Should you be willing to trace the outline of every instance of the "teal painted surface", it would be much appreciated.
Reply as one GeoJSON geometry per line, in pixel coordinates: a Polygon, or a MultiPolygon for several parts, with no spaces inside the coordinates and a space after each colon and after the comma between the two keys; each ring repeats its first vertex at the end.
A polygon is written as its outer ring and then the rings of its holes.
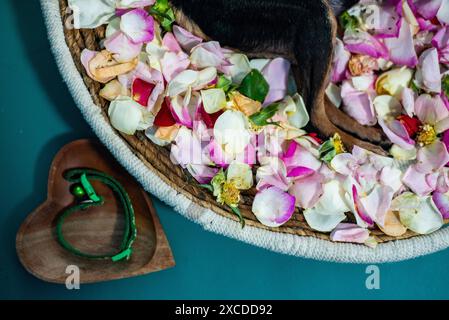
{"type": "Polygon", "coordinates": [[[173,250],[177,264],[175,268],[150,275],[106,283],[81,286],[79,291],[69,291],[63,286],[44,283],[28,274],[19,263],[15,253],[15,234],[22,220],[45,199],[47,175],[52,158],[60,147],[75,139],[93,136],[74,104],[60,76],[50,53],[39,5],[37,0],[1,0],[0,27],[1,52],[0,57],[0,145],[2,149],[0,157],[0,298],[17,299],[27,298],[86,299],[157,299],[232,298],[291,299],[314,298],[334,299],[353,298],[357,299],[388,298],[449,298],[449,250],[414,260],[393,264],[380,265],[381,277],[381,289],[372,291],[365,289],[365,265],[354,265],[327,263],[295,258],[274,253],[207,232],[178,215],[169,207],[155,199],[155,204],[173,250]]]}

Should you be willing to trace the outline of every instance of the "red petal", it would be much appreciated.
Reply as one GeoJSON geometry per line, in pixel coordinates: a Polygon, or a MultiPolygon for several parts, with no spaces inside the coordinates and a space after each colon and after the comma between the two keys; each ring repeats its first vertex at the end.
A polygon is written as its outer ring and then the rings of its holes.
{"type": "Polygon", "coordinates": [[[403,124],[407,131],[409,135],[409,136],[413,138],[419,130],[419,129],[422,124],[419,119],[418,119],[415,117],[410,117],[407,115],[402,115],[397,118],[397,120],[398,120],[403,124]]]}
{"type": "Polygon", "coordinates": [[[148,103],[149,98],[155,86],[154,84],[150,83],[138,78],[137,78],[133,81],[132,88],[132,98],[141,105],[146,107],[148,103]]]}
{"type": "Polygon", "coordinates": [[[204,122],[206,124],[207,128],[213,128],[217,119],[223,112],[222,110],[212,114],[208,114],[204,109],[203,105],[201,104],[199,111],[201,118],[204,122]]]}
{"type": "Polygon", "coordinates": [[[318,137],[317,133],[311,132],[313,133],[308,133],[307,135],[315,140],[318,144],[322,144],[323,142],[323,140],[318,137]]]}
{"type": "Polygon", "coordinates": [[[170,98],[166,97],[165,101],[162,103],[161,108],[157,115],[156,116],[153,124],[159,127],[168,127],[173,125],[177,123],[176,122],[175,119],[174,119],[169,107],[168,108],[168,103],[170,103],[169,99],[170,98]]]}

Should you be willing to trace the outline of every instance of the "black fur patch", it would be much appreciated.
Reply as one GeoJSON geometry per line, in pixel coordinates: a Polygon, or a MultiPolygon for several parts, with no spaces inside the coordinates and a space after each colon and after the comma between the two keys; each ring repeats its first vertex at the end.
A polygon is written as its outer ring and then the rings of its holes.
{"type": "MultiPolygon", "coordinates": [[[[323,82],[325,81],[327,68],[332,54],[332,46],[331,21],[328,14],[328,9],[322,0],[172,0],[171,3],[197,24],[206,35],[224,45],[248,52],[267,52],[285,55],[294,57],[299,68],[296,77],[300,92],[303,96],[307,105],[312,107],[323,82]]],[[[352,5],[356,0],[331,0],[331,5],[337,10],[352,5]]]]}

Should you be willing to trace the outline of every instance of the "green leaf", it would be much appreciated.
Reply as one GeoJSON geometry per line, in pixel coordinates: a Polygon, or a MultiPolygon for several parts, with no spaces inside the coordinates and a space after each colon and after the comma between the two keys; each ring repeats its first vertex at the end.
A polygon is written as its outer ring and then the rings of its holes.
{"type": "Polygon", "coordinates": [[[207,184],[200,184],[199,186],[208,190],[213,193],[214,189],[212,186],[213,185],[207,184]]]}
{"type": "Polygon", "coordinates": [[[238,207],[229,206],[233,212],[239,219],[239,221],[243,230],[244,226],[245,228],[245,220],[242,215],[238,207]]]}
{"type": "Polygon", "coordinates": [[[333,143],[333,139],[331,138],[323,143],[320,147],[318,151],[319,151],[319,159],[327,163],[330,163],[335,156],[336,155],[336,151],[333,143]]]}
{"type": "Polygon", "coordinates": [[[251,122],[257,126],[275,125],[279,125],[278,124],[277,122],[269,122],[268,120],[274,116],[278,110],[280,105],[279,103],[274,103],[262,109],[258,112],[250,116],[249,119],[251,122]]]}
{"type": "Polygon", "coordinates": [[[156,10],[156,11],[164,13],[168,11],[170,8],[170,6],[168,0],[157,0],[153,6],[152,9],[156,10]]]}
{"type": "Polygon", "coordinates": [[[214,196],[218,197],[221,193],[222,189],[222,185],[225,183],[226,179],[225,173],[224,173],[223,169],[219,169],[221,170],[212,178],[211,183],[212,189],[214,196]]]}
{"type": "Polygon", "coordinates": [[[421,92],[422,90],[416,85],[414,81],[411,81],[410,86],[410,87],[415,93],[420,94],[421,94],[421,92]]]}
{"type": "Polygon", "coordinates": [[[356,29],[359,25],[359,21],[356,16],[351,16],[348,11],[346,11],[340,16],[339,20],[340,24],[344,30],[348,29],[352,29],[352,30],[356,29]]]}
{"type": "Polygon", "coordinates": [[[253,69],[243,80],[238,90],[242,94],[249,98],[263,103],[269,91],[269,84],[261,73],[257,69],[253,69]]]}
{"type": "Polygon", "coordinates": [[[171,31],[172,27],[172,25],[175,21],[175,18],[174,13],[168,2],[168,0],[157,0],[155,4],[150,8],[149,12],[161,25],[165,31],[171,31]]]}
{"type": "Polygon", "coordinates": [[[445,75],[442,80],[442,87],[445,94],[449,99],[449,75],[445,75]]]}
{"type": "Polygon", "coordinates": [[[222,89],[227,93],[231,87],[232,83],[232,82],[230,79],[223,75],[220,75],[218,78],[217,85],[216,83],[216,88],[220,88],[222,89]]]}

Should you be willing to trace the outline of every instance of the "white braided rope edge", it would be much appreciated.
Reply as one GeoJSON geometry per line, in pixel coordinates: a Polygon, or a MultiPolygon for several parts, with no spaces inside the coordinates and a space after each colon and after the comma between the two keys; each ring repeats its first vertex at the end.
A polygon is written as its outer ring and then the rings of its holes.
{"type": "Polygon", "coordinates": [[[125,143],[114,131],[101,114],[99,109],[94,103],[80,75],[77,70],[65,40],[58,0],[41,0],[41,5],[53,53],[61,74],[84,117],[98,137],[125,169],[133,175],[145,189],[172,207],[183,216],[201,225],[204,229],[273,251],[294,256],[334,262],[357,263],[379,263],[399,261],[413,258],[445,249],[449,246],[449,228],[445,228],[429,235],[379,244],[375,250],[364,246],[345,243],[335,243],[310,237],[305,237],[265,230],[249,226],[241,229],[239,223],[195,204],[190,200],[167,185],[140,160],[133,153],[125,143]]]}

